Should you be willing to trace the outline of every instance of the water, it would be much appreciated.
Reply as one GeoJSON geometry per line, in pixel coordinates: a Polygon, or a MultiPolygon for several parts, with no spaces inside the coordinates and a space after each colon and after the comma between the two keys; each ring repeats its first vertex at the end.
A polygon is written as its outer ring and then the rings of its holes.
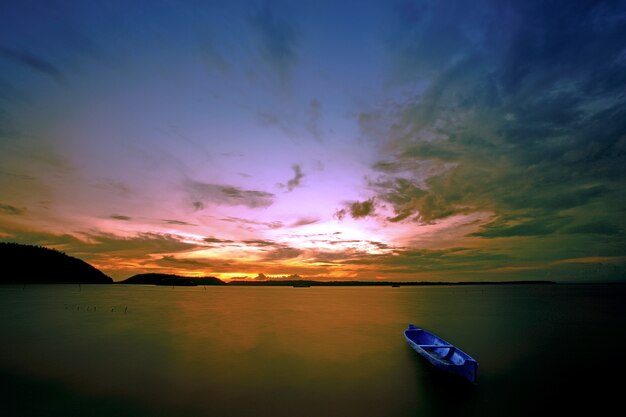
{"type": "Polygon", "coordinates": [[[621,385],[609,382],[614,375],[620,381],[626,366],[626,286],[620,286],[388,287],[302,287],[223,287],[79,286],[52,286],[0,286],[0,401],[3,416],[170,416],[186,414],[200,416],[429,416],[433,415],[488,416],[546,415],[589,409],[597,413],[620,404],[621,385]],[[433,331],[475,357],[480,362],[478,387],[436,370],[409,348],[401,334],[409,322],[433,331]]]}

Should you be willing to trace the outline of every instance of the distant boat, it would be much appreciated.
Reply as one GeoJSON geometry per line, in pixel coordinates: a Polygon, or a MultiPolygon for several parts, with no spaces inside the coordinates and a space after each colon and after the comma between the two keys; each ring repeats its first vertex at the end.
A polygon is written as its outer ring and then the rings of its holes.
{"type": "Polygon", "coordinates": [[[476,385],[477,379],[478,362],[469,355],[437,336],[423,329],[417,328],[410,324],[408,328],[404,331],[404,335],[407,341],[412,348],[436,367],[442,370],[453,373],[465,378],[476,385]]]}
{"type": "Polygon", "coordinates": [[[309,288],[310,286],[309,284],[303,283],[298,283],[291,285],[295,288],[309,288]]]}
{"type": "Polygon", "coordinates": [[[392,287],[400,287],[400,285],[398,284],[393,284],[392,287]]]}

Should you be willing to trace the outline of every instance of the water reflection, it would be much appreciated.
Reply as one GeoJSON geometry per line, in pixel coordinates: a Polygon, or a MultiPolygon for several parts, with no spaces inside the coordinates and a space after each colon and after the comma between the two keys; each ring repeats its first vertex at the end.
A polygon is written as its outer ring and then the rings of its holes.
{"type": "MultiPolygon", "coordinates": [[[[6,342],[0,346],[0,373],[4,382],[2,398],[19,415],[68,415],[68,407],[89,409],[89,415],[170,415],[184,413],[227,416],[268,415],[334,416],[497,415],[539,415],[550,409],[576,409],[597,404],[601,393],[617,393],[617,387],[597,384],[626,362],[618,356],[588,358],[597,340],[610,340],[618,347],[624,346],[624,288],[606,291],[599,287],[540,287],[306,288],[184,288],[119,286],[86,288],[33,286],[28,288],[0,287],[0,329],[6,342]],[[409,348],[401,333],[409,322],[430,329],[474,356],[480,362],[478,387],[436,370],[409,348]],[[27,406],[21,399],[26,391],[38,392],[43,401],[27,406]]],[[[603,396],[601,406],[611,406],[611,398],[603,396]]]]}

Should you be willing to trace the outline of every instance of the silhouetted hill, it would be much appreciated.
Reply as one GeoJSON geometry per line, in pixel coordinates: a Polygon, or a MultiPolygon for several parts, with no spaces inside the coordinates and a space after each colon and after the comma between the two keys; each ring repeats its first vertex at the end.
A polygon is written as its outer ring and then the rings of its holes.
{"type": "Polygon", "coordinates": [[[36,246],[0,242],[0,284],[92,284],[112,284],[112,279],[94,267],[81,260],[52,249],[36,246]]]}
{"type": "Polygon", "coordinates": [[[123,284],[155,285],[187,286],[206,285],[226,285],[226,283],[215,277],[208,277],[190,278],[171,274],[151,273],[147,273],[143,274],[138,274],[118,283],[123,284]]]}

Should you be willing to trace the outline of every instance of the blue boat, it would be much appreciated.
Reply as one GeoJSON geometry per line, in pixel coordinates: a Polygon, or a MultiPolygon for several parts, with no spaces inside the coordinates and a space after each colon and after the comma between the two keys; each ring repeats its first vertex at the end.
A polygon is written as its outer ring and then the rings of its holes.
{"type": "Polygon", "coordinates": [[[456,347],[435,335],[423,329],[417,328],[411,323],[404,333],[406,340],[412,348],[436,367],[442,370],[456,374],[466,379],[477,385],[477,379],[478,363],[472,357],[456,347]]]}

